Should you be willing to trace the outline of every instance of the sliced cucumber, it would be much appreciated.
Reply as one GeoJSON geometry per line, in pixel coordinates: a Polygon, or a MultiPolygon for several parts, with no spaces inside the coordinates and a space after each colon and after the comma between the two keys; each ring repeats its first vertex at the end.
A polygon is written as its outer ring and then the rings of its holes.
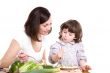
{"type": "Polygon", "coordinates": [[[22,72],[25,73],[53,73],[61,71],[60,70],[60,68],[51,66],[52,65],[42,65],[43,68],[38,70],[38,69],[26,72],[22,72]]]}

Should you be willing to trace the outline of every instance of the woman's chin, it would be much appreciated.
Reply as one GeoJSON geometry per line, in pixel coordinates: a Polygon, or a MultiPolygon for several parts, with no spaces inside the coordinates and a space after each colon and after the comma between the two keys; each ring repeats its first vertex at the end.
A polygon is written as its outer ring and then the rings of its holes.
{"type": "Polygon", "coordinates": [[[45,36],[49,34],[47,33],[43,34],[41,34],[45,36]]]}

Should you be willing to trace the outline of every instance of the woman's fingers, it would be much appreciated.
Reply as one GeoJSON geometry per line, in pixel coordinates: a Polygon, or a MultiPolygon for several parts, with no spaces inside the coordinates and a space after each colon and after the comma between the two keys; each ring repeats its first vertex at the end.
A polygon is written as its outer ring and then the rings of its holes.
{"type": "Polygon", "coordinates": [[[18,57],[21,62],[26,62],[28,59],[28,55],[27,55],[24,53],[19,53],[18,57]]]}

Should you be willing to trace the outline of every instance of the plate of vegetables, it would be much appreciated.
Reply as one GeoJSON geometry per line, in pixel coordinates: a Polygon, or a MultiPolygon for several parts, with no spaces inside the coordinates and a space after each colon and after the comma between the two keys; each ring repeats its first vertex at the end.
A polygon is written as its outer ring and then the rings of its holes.
{"type": "Polygon", "coordinates": [[[60,68],[58,67],[54,67],[50,65],[41,64],[37,64],[33,61],[29,61],[24,63],[21,63],[20,61],[16,61],[10,66],[9,73],[53,73],[61,71],[60,70],[60,68]]]}

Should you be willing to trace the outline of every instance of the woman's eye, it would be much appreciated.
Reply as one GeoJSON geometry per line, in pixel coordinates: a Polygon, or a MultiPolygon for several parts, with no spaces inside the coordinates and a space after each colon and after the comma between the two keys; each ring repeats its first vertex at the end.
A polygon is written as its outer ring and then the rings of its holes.
{"type": "Polygon", "coordinates": [[[46,24],[47,25],[42,25],[45,27],[48,25],[46,24]]]}
{"type": "Polygon", "coordinates": [[[46,25],[43,26],[46,27],[46,25]]]}
{"type": "Polygon", "coordinates": [[[44,27],[51,26],[53,24],[45,24],[44,27]]]}

